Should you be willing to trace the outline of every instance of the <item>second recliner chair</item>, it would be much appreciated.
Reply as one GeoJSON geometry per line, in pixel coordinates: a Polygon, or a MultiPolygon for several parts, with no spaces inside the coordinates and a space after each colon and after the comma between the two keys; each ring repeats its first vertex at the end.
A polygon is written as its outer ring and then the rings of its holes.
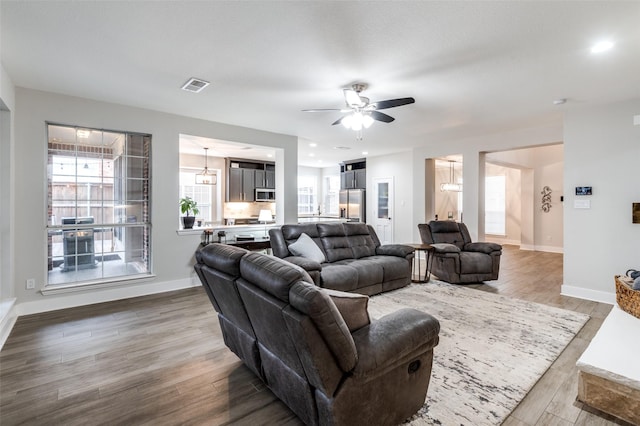
{"type": "Polygon", "coordinates": [[[435,248],[433,255],[432,273],[442,280],[453,284],[474,283],[498,279],[500,260],[502,246],[496,243],[482,242],[472,242],[466,224],[452,221],[432,221],[427,224],[419,224],[418,228],[423,243],[428,244],[435,248]]]}

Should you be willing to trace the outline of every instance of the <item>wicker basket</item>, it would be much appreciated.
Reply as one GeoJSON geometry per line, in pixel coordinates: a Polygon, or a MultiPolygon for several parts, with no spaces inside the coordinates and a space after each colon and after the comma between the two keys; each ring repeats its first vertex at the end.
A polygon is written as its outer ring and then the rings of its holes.
{"type": "Polygon", "coordinates": [[[632,281],[626,277],[617,275],[615,276],[616,298],[617,303],[622,310],[640,319],[640,291],[631,289],[630,285],[632,281]]]}

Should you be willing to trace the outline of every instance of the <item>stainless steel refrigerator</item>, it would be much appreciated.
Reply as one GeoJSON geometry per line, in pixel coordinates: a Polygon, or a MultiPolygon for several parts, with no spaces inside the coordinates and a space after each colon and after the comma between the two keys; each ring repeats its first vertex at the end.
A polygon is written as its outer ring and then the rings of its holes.
{"type": "Polygon", "coordinates": [[[365,213],[365,190],[361,189],[349,189],[339,191],[339,205],[340,217],[352,222],[366,222],[365,213]]]}

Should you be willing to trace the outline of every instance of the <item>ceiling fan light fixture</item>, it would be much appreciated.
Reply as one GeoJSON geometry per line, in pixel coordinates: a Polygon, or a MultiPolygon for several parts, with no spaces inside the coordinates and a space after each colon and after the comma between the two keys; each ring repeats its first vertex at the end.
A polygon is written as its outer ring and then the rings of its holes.
{"type": "Polygon", "coordinates": [[[351,125],[353,120],[353,115],[351,114],[349,114],[342,119],[341,122],[344,127],[348,129],[351,129],[351,125]]]}
{"type": "Polygon", "coordinates": [[[362,121],[364,128],[368,128],[373,124],[374,120],[369,114],[365,114],[367,115],[364,115],[362,121]]]}

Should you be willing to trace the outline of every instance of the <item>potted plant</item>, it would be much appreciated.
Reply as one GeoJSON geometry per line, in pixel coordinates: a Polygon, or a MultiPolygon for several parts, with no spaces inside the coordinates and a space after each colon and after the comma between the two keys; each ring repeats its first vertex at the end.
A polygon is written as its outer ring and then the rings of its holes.
{"type": "Polygon", "coordinates": [[[189,197],[184,197],[179,200],[181,212],[186,215],[182,217],[183,229],[192,229],[195,221],[195,217],[199,212],[196,201],[189,197]],[[193,216],[190,216],[190,212],[193,212],[193,216]]]}

